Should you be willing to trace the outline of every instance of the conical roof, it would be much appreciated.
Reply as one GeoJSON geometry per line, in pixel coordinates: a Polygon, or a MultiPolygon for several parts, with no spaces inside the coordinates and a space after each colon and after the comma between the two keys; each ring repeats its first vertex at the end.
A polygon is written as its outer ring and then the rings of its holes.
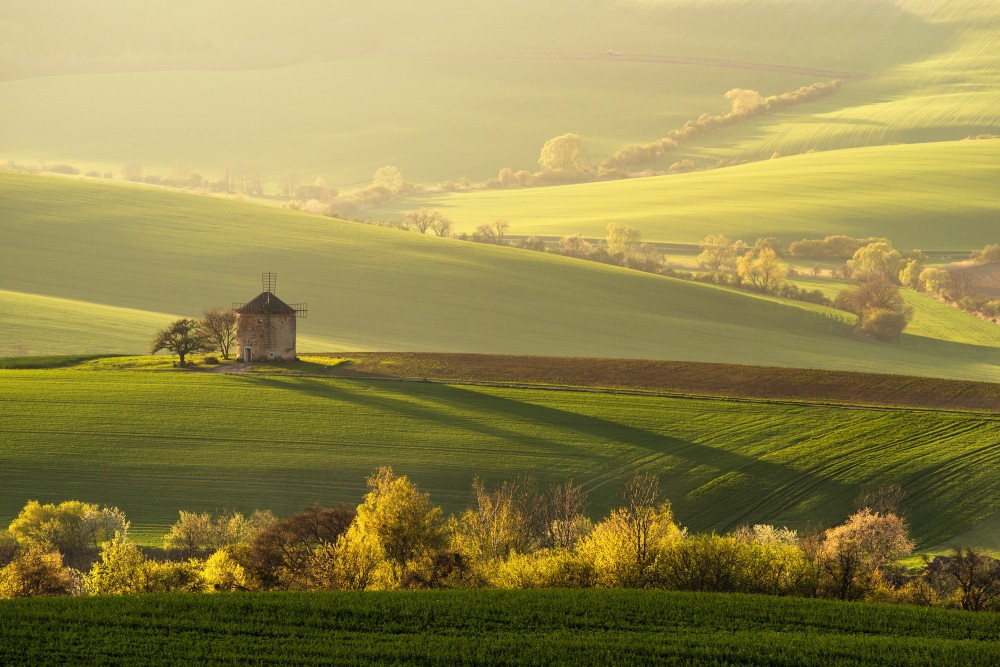
{"type": "Polygon", "coordinates": [[[272,314],[295,315],[296,310],[282,301],[272,293],[264,291],[252,300],[234,311],[242,315],[249,314],[272,314]]]}

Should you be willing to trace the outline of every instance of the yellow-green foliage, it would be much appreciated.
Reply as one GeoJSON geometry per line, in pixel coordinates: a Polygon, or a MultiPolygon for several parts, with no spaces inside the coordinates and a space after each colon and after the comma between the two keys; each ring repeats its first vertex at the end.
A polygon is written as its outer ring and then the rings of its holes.
{"type": "Polygon", "coordinates": [[[0,598],[15,598],[66,595],[74,592],[75,586],[74,578],[68,569],[63,567],[63,556],[57,551],[47,551],[37,546],[32,546],[20,551],[11,562],[0,568],[0,598]]]}
{"type": "Polygon", "coordinates": [[[593,565],[598,585],[615,588],[643,587],[648,585],[655,564],[683,534],[674,522],[669,502],[655,507],[643,507],[634,512],[624,508],[614,509],[608,518],[597,524],[592,532],[580,542],[579,553],[593,565]]]}
{"type": "Polygon", "coordinates": [[[546,549],[523,554],[514,552],[507,558],[494,565],[488,580],[490,585],[498,588],[515,589],[544,588],[585,588],[594,586],[598,580],[596,566],[587,556],[573,550],[565,549],[546,549]]]}
{"type": "Polygon", "coordinates": [[[444,543],[444,532],[442,510],[431,503],[429,494],[419,492],[406,476],[395,476],[390,467],[383,467],[368,479],[369,491],[358,508],[355,522],[357,533],[350,541],[363,543],[369,541],[378,546],[384,559],[393,569],[397,581],[401,577],[407,564],[420,559],[444,543]]]}
{"type": "Polygon", "coordinates": [[[160,562],[147,559],[136,545],[118,535],[114,540],[105,543],[102,548],[99,562],[95,563],[84,579],[86,590],[93,595],[130,595],[144,593],[202,592],[206,586],[202,571],[202,563],[195,561],[176,562],[172,561],[160,562]]]}
{"type": "Polygon", "coordinates": [[[205,584],[209,590],[224,592],[251,589],[252,583],[244,568],[237,559],[233,558],[229,549],[221,549],[209,557],[204,563],[202,573],[205,584]]]}

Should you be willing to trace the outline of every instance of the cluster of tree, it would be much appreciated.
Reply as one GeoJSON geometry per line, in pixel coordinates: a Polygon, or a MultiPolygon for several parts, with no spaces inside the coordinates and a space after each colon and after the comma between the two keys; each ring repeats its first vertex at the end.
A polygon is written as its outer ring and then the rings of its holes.
{"type": "MultiPolygon", "coordinates": [[[[72,165],[62,163],[48,164],[42,164],[35,166],[30,166],[18,163],[11,160],[4,160],[0,162],[0,171],[32,174],[51,173],[55,173],[71,175],[78,175],[82,172],[80,169],[72,165]]],[[[112,172],[106,172],[102,173],[95,170],[90,170],[86,172],[86,176],[94,178],[104,178],[109,179],[113,178],[112,172]]]]}
{"type": "Polygon", "coordinates": [[[373,176],[372,183],[368,186],[337,195],[331,199],[324,213],[329,216],[341,218],[353,216],[366,209],[376,207],[387,203],[401,196],[414,193],[418,189],[412,184],[407,182],[398,168],[390,164],[377,169],[373,176]]]}
{"type": "Polygon", "coordinates": [[[983,264],[1000,262],[1000,244],[987,244],[983,249],[973,252],[970,257],[976,264],[983,264]]]}
{"type": "MultiPolygon", "coordinates": [[[[497,177],[486,182],[484,186],[488,188],[518,188],[653,175],[652,171],[630,172],[633,167],[654,161],[668,152],[693,139],[751,116],[770,112],[783,107],[816,99],[836,92],[840,86],[840,81],[818,83],[766,98],[756,91],[744,89],[733,89],[724,93],[731,106],[729,113],[715,115],[703,114],[696,119],[687,121],[683,126],[652,142],[631,144],[618,150],[597,165],[590,164],[584,152],[581,137],[571,132],[549,139],[542,148],[538,162],[541,171],[516,170],[506,167],[501,169],[497,177]]],[[[695,170],[696,166],[689,160],[681,160],[670,165],[667,173],[681,173],[695,170]]],[[[727,166],[728,162],[720,162],[716,167],[727,166]]]]}
{"type": "Polygon", "coordinates": [[[921,252],[907,259],[888,242],[883,240],[867,244],[857,250],[842,269],[843,275],[854,283],[853,287],[843,290],[837,295],[834,304],[837,308],[858,315],[857,330],[865,335],[888,342],[896,342],[912,318],[912,308],[906,305],[899,288],[902,276],[916,272],[923,260],[921,252]]]}
{"type": "Polygon", "coordinates": [[[229,359],[232,346],[236,340],[237,330],[237,316],[232,310],[218,307],[206,311],[200,320],[184,318],[175,321],[155,334],[150,347],[150,353],[155,354],[164,349],[179,356],[178,364],[182,367],[187,365],[187,355],[210,352],[218,350],[225,359],[229,359]]]}
{"type": "MultiPolygon", "coordinates": [[[[477,479],[474,484],[475,505],[450,518],[407,478],[383,467],[368,479],[368,492],[356,508],[311,506],[280,521],[269,512],[216,515],[182,512],[164,540],[165,557],[152,558],[128,539],[128,523],[120,511],[72,501],[55,505],[28,504],[0,540],[0,597],[77,594],[116,595],[146,593],[275,590],[351,590],[429,588],[530,588],[553,587],[645,588],[876,600],[949,606],[973,610],[1000,609],[1000,561],[970,549],[957,549],[951,558],[935,558],[919,573],[906,572],[895,563],[913,550],[905,522],[890,505],[862,508],[837,527],[807,534],[766,525],[746,526],[728,534],[693,534],[679,526],[655,476],[638,474],[623,487],[620,505],[595,524],[586,515],[586,493],[571,481],[540,491],[534,481],[523,479],[489,488],[477,479]]],[[[894,494],[878,493],[879,500],[894,494]]]]}
{"type": "Polygon", "coordinates": [[[784,280],[794,272],[782,259],[782,250],[778,241],[773,237],[759,238],[752,247],[741,240],[732,240],[722,234],[709,234],[700,244],[701,252],[696,258],[700,266],[707,270],[702,274],[686,274],[675,271],[666,274],[669,275],[778,295],[782,297],[826,305],[833,305],[821,290],[807,290],[784,280]]]}
{"type": "Polygon", "coordinates": [[[839,90],[841,84],[838,80],[825,83],[817,83],[789,92],[763,98],[758,91],[743,89],[733,89],[726,92],[725,99],[731,103],[731,110],[724,114],[713,115],[703,114],[697,119],[688,121],[680,128],[653,142],[629,145],[615,152],[600,165],[600,170],[605,173],[615,173],[636,165],[647,163],[659,158],[667,152],[697,137],[752,116],[770,112],[777,109],[827,96],[839,90]]]}
{"type": "MultiPolygon", "coordinates": [[[[920,264],[911,270],[902,272],[899,279],[906,285],[937,297],[954,306],[965,311],[995,322],[1000,318],[1000,299],[976,291],[972,276],[968,270],[960,267],[954,267],[946,269],[933,267],[924,268],[920,264]]],[[[1000,244],[987,244],[983,249],[972,252],[969,258],[977,264],[986,264],[1000,262],[1000,244]]]]}
{"type": "Polygon", "coordinates": [[[846,260],[852,257],[861,248],[872,243],[889,241],[887,239],[881,238],[858,239],[842,235],[833,235],[820,239],[805,239],[789,244],[788,252],[792,257],[808,259],[835,259],[846,260]]]}

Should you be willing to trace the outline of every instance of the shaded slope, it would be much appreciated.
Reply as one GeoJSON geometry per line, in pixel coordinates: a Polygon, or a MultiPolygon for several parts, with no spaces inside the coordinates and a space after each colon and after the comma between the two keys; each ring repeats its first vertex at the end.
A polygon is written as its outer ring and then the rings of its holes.
{"type": "Polygon", "coordinates": [[[1000,511],[1000,418],[993,414],[828,406],[763,401],[665,397],[428,383],[253,374],[236,376],[202,373],[65,370],[0,371],[1,440],[0,465],[6,472],[0,491],[0,523],[10,522],[29,499],[50,502],[74,498],[123,508],[138,539],[156,544],[181,510],[201,511],[270,509],[285,516],[312,502],[357,504],[365,492],[365,479],[383,464],[410,476],[448,512],[457,512],[473,503],[472,480],[478,476],[489,484],[530,474],[544,487],[573,479],[587,491],[589,512],[597,519],[619,503],[621,486],[637,472],[659,475],[679,521],[693,530],[731,530],[745,524],[770,523],[797,528],[838,523],[851,513],[859,493],[897,482],[908,492],[904,506],[915,537],[924,545],[941,543],[1000,511]]]}
{"type": "MultiPolygon", "coordinates": [[[[290,302],[308,302],[310,311],[299,332],[327,349],[454,351],[715,361],[761,365],[879,371],[985,380],[1000,376],[992,361],[996,339],[972,344],[908,335],[900,346],[873,344],[852,338],[845,314],[801,303],[783,303],[742,293],[543,254],[465,243],[175,192],[50,177],[34,177],[0,174],[0,227],[9,253],[0,269],[1,289],[154,312],[197,316],[205,307],[241,302],[259,292],[258,275],[265,270],[279,273],[277,295],[290,302]]],[[[50,339],[65,343],[65,352],[76,352],[75,345],[53,328],[50,339]]],[[[151,336],[145,323],[134,327],[151,336]]]]}

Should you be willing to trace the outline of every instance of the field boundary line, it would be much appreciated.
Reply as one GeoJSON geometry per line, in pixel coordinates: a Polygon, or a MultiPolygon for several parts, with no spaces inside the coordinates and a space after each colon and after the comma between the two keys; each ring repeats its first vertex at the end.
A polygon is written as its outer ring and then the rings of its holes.
{"type": "Polygon", "coordinates": [[[857,403],[778,398],[726,396],[668,391],[567,385],[540,384],[513,382],[413,377],[392,377],[372,375],[356,376],[309,374],[282,375],[282,377],[304,377],[372,381],[390,381],[518,389],[558,391],[584,393],[642,396],[699,400],[715,400],[735,403],[791,405],[805,407],[824,407],[887,412],[922,412],[940,414],[972,415],[1000,422],[1000,413],[965,409],[899,405],[893,406],[857,403]]]}

